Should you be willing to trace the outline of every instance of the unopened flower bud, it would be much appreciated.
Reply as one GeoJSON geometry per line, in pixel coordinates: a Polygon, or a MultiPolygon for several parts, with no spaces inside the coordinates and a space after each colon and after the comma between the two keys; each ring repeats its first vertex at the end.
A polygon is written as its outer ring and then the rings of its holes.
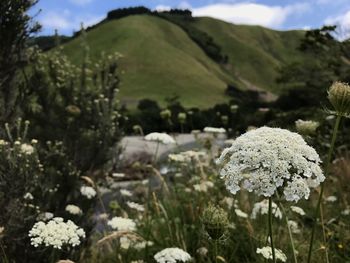
{"type": "Polygon", "coordinates": [[[202,220],[204,227],[208,234],[212,239],[217,240],[221,238],[225,233],[229,224],[228,217],[227,213],[220,207],[210,204],[203,212],[202,220]]]}
{"type": "Polygon", "coordinates": [[[337,115],[348,117],[350,116],[350,88],[349,84],[341,82],[334,82],[330,88],[328,92],[328,98],[330,102],[334,108],[337,115]]]}
{"type": "Polygon", "coordinates": [[[320,125],[319,122],[318,122],[307,120],[306,121],[299,119],[300,120],[295,121],[295,125],[298,132],[299,133],[303,135],[311,135],[315,134],[316,130],[319,126],[320,125]]]}

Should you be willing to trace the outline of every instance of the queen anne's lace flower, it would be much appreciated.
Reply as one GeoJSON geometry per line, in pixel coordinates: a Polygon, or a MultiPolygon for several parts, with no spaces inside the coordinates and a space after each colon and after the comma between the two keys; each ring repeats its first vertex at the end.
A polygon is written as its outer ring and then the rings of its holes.
{"type": "Polygon", "coordinates": [[[70,204],[66,206],[65,210],[71,214],[73,215],[77,215],[82,214],[82,210],[80,209],[81,208],[75,205],[70,204]]]}
{"type": "Polygon", "coordinates": [[[297,234],[301,233],[301,231],[299,227],[297,222],[292,220],[288,220],[288,225],[291,230],[292,233],[297,234]]]}
{"type": "MultiPolygon", "coordinates": [[[[265,259],[273,259],[272,252],[272,248],[268,246],[260,248],[257,248],[256,252],[257,254],[261,254],[265,259]]],[[[287,260],[287,258],[285,254],[279,249],[274,248],[275,252],[276,260],[281,260],[279,261],[286,262],[287,260]]]]}
{"type": "Polygon", "coordinates": [[[128,200],[127,204],[130,208],[134,209],[140,212],[144,212],[145,210],[144,206],[140,204],[133,202],[129,202],[128,200]]]}
{"type": "Polygon", "coordinates": [[[306,215],[305,211],[301,208],[297,206],[291,206],[290,209],[294,212],[302,216],[306,215]]]}
{"type": "Polygon", "coordinates": [[[22,145],[21,143],[20,151],[25,154],[28,155],[30,155],[34,153],[34,147],[29,144],[23,143],[22,145]]]}
{"type": "Polygon", "coordinates": [[[86,198],[91,199],[94,197],[95,197],[96,193],[95,189],[89,186],[82,186],[80,189],[81,194],[85,196],[86,198]]]}
{"type": "Polygon", "coordinates": [[[120,191],[121,195],[127,197],[131,197],[133,195],[132,192],[126,189],[120,189],[120,191]]]}
{"type": "Polygon", "coordinates": [[[164,144],[172,144],[176,143],[174,139],[169,135],[165,133],[162,133],[154,132],[145,136],[145,140],[149,141],[153,141],[160,142],[164,144]]]}
{"type": "Polygon", "coordinates": [[[207,133],[226,133],[226,130],[223,128],[209,127],[205,127],[203,131],[207,133]]]}
{"type": "Polygon", "coordinates": [[[31,244],[36,247],[43,245],[47,247],[51,246],[55,248],[61,249],[64,245],[71,245],[72,247],[76,246],[80,244],[80,238],[85,238],[85,234],[84,230],[76,225],[71,221],[64,222],[63,218],[59,217],[56,217],[46,223],[40,221],[34,224],[32,228],[29,232],[29,237],[31,237],[31,244]]]}
{"type": "Polygon", "coordinates": [[[237,208],[236,207],[235,212],[238,217],[244,218],[248,218],[248,214],[237,208]]]}
{"type": "MultiPolygon", "coordinates": [[[[263,214],[268,214],[269,203],[270,202],[266,199],[262,201],[254,204],[251,216],[252,219],[256,219],[258,214],[265,215],[263,214]]],[[[272,214],[277,218],[281,219],[282,217],[282,213],[276,203],[272,202],[272,214]]]]}
{"type": "Polygon", "coordinates": [[[154,255],[154,259],[159,263],[175,263],[179,261],[182,262],[186,262],[190,260],[191,260],[191,256],[186,252],[183,250],[179,248],[167,248],[165,249],[164,249],[154,255]]]}
{"type": "Polygon", "coordinates": [[[131,219],[119,217],[113,217],[112,219],[107,222],[109,223],[107,223],[110,227],[119,231],[132,231],[136,230],[136,223],[131,219]]]}
{"type": "Polygon", "coordinates": [[[268,197],[272,196],[276,192],[277,188],[283,188],[284,197],[289,201],[297,201],[303,198],[308,199],[310,192],[310,187],[317,187],[325,178],[320,167],[321,161],[318,154],[312,147],[308,146],[302,137],[298,134],[283,129],[277,128],[262,127],[258,129],[250,131],[242,135],[235,140],[230,148],[226,148],[216,163],[223,166],[220,172],[221,177],[225,180],[226,187],[231,193],[235,194],[239,191],[241,187],[246,189],[251,192],[268,197]]]}

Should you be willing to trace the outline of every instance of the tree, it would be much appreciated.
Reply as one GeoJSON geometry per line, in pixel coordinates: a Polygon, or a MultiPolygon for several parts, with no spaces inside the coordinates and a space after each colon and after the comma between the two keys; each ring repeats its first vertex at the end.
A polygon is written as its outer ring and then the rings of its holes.
{"type": "Polygon", "coordinates": [[[37,0],[2,0],[0,3],[0,59],[0,124],[2,128],[5,122],[10,122],[16,117],[20,100],[23,99],[23,91],[20,87],[20,81],[26,78],[20,74],[27,63],[26,48],[29,37],[40,29],[40,25],[34,22],[32,18],[27,13],[37,2],[37,0]]]}

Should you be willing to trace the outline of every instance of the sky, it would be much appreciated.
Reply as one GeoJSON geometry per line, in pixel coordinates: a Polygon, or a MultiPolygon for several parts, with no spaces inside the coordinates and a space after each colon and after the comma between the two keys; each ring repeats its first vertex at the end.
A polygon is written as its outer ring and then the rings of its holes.
{"type": "Polygon", "coordinates": [[[134,6],[145,6],[153,10],[167,10],[171,8],[190,9],[194,16],[207,16],[216,18],[236,24],[260,25],[266,27],[279,30],[302,29],[318,28],[326,24],[334,24],[338,25],[340,29],[339,34],[343,36],[344,38],[350,36],[350,0],[242,0],[143,0],[39,0],[38,4],[30,12],[36,15],[35,19],[41,23],[43,28],[41,35],[49,35],[53,34],[56,28],[60,34],[70,35],[75,31],[79,29],[81,21],[86,26],[92,25],[105,18],[108,11],[119,8],[134,6]]]}

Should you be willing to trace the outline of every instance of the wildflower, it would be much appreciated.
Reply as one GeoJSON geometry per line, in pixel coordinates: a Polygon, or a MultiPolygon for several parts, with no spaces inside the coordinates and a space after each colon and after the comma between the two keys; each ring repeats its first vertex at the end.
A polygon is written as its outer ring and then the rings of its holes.
{"type": "Polygon", "coordinates": [[[82,186],[80,189],[81,194],[89,199],[91,199],[96,196],[96,192],[94,188],[89,186],[82,186]]]}
{"type": "Polygon", "coordinates": [[[180,154],[169,154],[168,157],[170,161],[177,162],[181,163],[186,161],[186,159],[184,155],[180,154]]]}
{"type": "Polygon", "coordinates": [[[236,207],[235,212],[238,217],[244,218],[248,218],[248,214],[237,208],[236,207]]]}
{"type": "Polygon", "coordinates": [[[230,209],[232,208],[234,203],[234,199],[230,197],[223,197],[225,198],[221,201],[226,204],[229,209],[230,209]]]}
{"type": "Polygon", "coordinates": [[[335,196],[327,196],[329,197],[325,198],[325,201],[328,202],[336,202],[337,201],[337,197],[335,196]]]}
{"type": "Polygon", "coordinates": [[[56,263],[74,263],[74,262],[68,259],[64,260],[60,260],[56,263]]]}
{"type": "Polygon", "coordinates": [[[205,257],[208,253],[208,249],[205,247],[201,247],[196,250],[196,251],[200,256],[205,257]]]}
{"type": "Polygon", "coordinates": [[[306,215],[306,214],[303,209],[297,206],[291,206],[290,209],[294,212],[302,216],[306,215]]]}
{"type": "Polygon", "coordinates": [[[78,215],[82,214],[82,210],[80,209],[81,208],[75,205],[70,204],[66,206],[65,210],[71,214],[74,215],[78,215]]]}
{"type": "Polygon", "coordinates": [[[5,230],[5,227],[1,226],[0,227],[0,237],[1,237],[5,230]]]}
{"type": "Polygon", "coordinates": [[[31,142],[31,144],[37,144],[38,142],[38,140],[34,139],[32,139],[31,142]]]}
{"type": "Polygon", "coordinates": [[[330,88],[328,92],[328,98],[333,107],[334,108],[337,115],[348,117],[350,116],[350,87],[347,83],[339,82],[334,82],[330,88]]]}
{"type": "Polygon", "coordinates": [[[225,182],[227,188],[232,194],[236,194],[242,187],[246,189],[250,192],[254,191],[256,194],[271,197],[279,187],[283,187],[284,198],[288,201],[298,201],[302,198],[308,199],[310,192],[310,187],[317,187],[325,178],[320,167],[321,160],[318,154],[312,147],[308,146],[302,137],[298,134],[283,129],[277,128],[262,127],[258,129],[247,132],[236,139],[230,148],[226,148],[222,153],[216,163],[222,166],[220,173],[225,182]]]}
{"type": "Polygon", "coordinates": [[[211,189],[214,185],[213,182],[209,181],[203,181],[199,184],[197,184],[193,185],[193,186],[195,190],[195,191],[202,192],[207,192],[210,187],[211,189]]]}
{"type": "Polygon", "coordinates": [[[303,135],[310,135],[315,134],[316,130],[319,126],[320,125],[319,122],[317,122],[309,120],[303,121],[305,120],[298,119],[300,120],[295,121],[295,125],[298,132],[303,135]]]}
{"type": "Polygon", "coordinates": [[[43,221],[47,221],[53,218],[54,216],[54,214],[50,212],[42,212],[44,213],[40,213],[37,218],[37,220],[43,221]]]}
{"type": "Polygon", "coordinates": [[[229,224],[228,216],[225,210],[217,206],[214,206],[210,204],[203,212],[202,219],[203,224],[208,234],[211,238],[216,240],[221,238],[224,235],[229,224]]]}
{"type": "Polygon", "coordinates": [[[300,230],[297,222],[292,220],[288,220],[288,225],[290,228],[292,233],[297,234],[301,233],[301,230],[300,230]]]}
{"type": "Polygon", "coordinates": [[[106,223],[113,229],[115,229],[121,231],[125,230],[126,231],[132,231],[136,230],[136,223],[131,219],[119,217],[114,217],[106,223]]]}
{"type": "MultiPolygon", "coordinates": [[[[268,214],[269,203],[270,202],[266,199],[262,201],[254,204],[251,216],[252,219],[256,219],[258,214],[265,215],[263,214],[268,214]]],[[[281,219],[282,217],[282,213],[276,203],[272,202],[272,214],[277,218],[281,219]]]]}
{"type": "MultiPolygon", "coordinates": [[[[256,252],[257,254],[261,254],[265,259],[273,259],[272,252],[272,248],[268,246],[260,248],[257,248],[256,252]]],[[[286,262],[287,260],[287,258],[285,254],[279,249],[274,248],[275,252],[276,260],[281,260],[279,261],[286,262]]]]}
{"type": "Polygon", "coordinates": [[[237,112],[237,111],[239,107],[238,105],[231,105],[230,108],[231,112],[233,113],[237,112]]]}
{"type": "Polygon", "coordinates": [[[125,174],[123,173],[112,173],[112,177],[117,178],[121,178],[125,177],[125,174]]]}
{"type": "Polygon", "coordinates": [[[349,215],[350,215],[350,209],[348,208],[344,210],[341,212],[341,214],[346,216],[349,215]]]}
{"type": "Polygon", "coordinates": [[[186,121],[187,117],[186,113],[179,113],[178,116],[179,123],[184,124],[186,121]]]}
{"type": "Polygon", "coordinates": [[[7,145],[8,144],[5,140],[1,139],[0,140],[0,146],[7,145]]]}
{"type": "Polygon", "coordinates": [[[140,204],[133,202],[129,202],[128,200],[127,204],[130,208],[134,209],[140,212],[144,212],[145,210],[144,206],[140,204]]]}
{"type": "Polygon", "coordinates": [[[84,230],[76,225],[71,221],[64,222],[63,218],[59,217],[55,217],[47,223],[40,221],[34,224],[32,228],[29,232],[29,237],[31,237],[31,243],[34,247],[38,247],[39,245],[43,245],[47,247],[51,246],[55,248],[60,249],[66,245],[76,246],[80,244],[80,238],[85,238],[85,234],[84,230]]]}
{"type": "Polygon", "coordinates": [[[131,197],[133,195],[132,192],[126,189],[120,189],[120,191],[121,195],[127,197],[131,197]]]}
{"type": "Polygon", "coordinates": [[[165,144],[174,144],[176,143],[174,139],[169,135],[165,133],[161,133],[156,132],[152,133],[151,133],[145,136],[145,140],[148,141],[154,141],[159,142],[165,144]]]}
{"type": "Polygon", "coordinates": [[[34,198],[32,194],[28,192],[24,195],[24,197],[23,198],[27,200],[33,200],[34,198]]]}
{"type": "Polygon", "coordinates": [[[175,263],[178,261],[182,262],[186,262],[191,260],[191,256],[186,252],[183,250],[179,248],[167,248],[165,249],[164,249],[154,255],[154,259],[155,259],[157,263],[175,263]]]}
{"type": "Polygon", "coordinates": [[[203,131],[207,133],[212,133],[217,134],[217,133],[221,134],[222,133],[226,133],[226,130],[223,128],[207,127],[205,127],[203,131]]]}
{"type": "Polygon", "coordinates": [[[164,119],[169,119],[171,116],[171,111],[168,109],[166,109],[160,112],[160,114],[161,118],[164,119]]]}
{"type": "Polygon", "coordinates": [[[21,144],[20,150],[23,154],[30,155],[34,153],[34,147],[28,144],[24,143],[25,144],[21,144]]]}

